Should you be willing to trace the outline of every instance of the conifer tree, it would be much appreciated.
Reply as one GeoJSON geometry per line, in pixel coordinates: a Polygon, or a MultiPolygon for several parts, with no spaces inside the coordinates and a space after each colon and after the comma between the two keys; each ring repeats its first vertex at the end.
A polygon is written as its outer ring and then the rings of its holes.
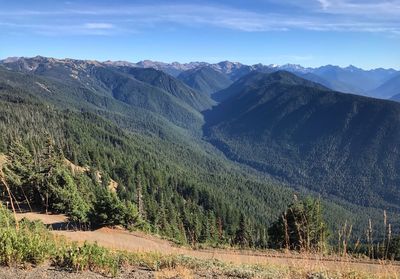
{"type": "Polygon", "coordinates": [[[297,201],[293,204],[283,213],[279,219],[272,224],[268,231],[270,238],[270,243],[273,248],[282,248],[286,247],[292,249],[306,251],[322,251],[326,248],[327,230],[322,213],[322,207],[320,201],[310,198],[308,198],[302,201],[297,201]]]}
{"type": "Polygon", "coordinates": [[[35,191],[33,181],[34,171],[34,163],[32,155],[30,153],[21,143],[14,141],[11,145],[7,154],[8,157],[7,162],[4,167],[4,172],[7,182],[10,187],[14,197],[20,201],[25,201],[30,209],[31,207],[30,202],[34,200],[34,196],[35,191]]]}
{"type": "Polygon", "coordinates": [[[235,237],[235,243],[241,247],[243,248],[248,247],[250,247],[252,244],[251,234],[248,222],[244,214],[242,213],[240,216],[238,229],[237,229],[235,237]]]}

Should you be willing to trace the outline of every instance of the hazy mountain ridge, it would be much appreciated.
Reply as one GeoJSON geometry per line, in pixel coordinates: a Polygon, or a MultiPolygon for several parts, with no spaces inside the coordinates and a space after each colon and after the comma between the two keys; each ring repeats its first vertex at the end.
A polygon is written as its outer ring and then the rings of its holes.
{"type": "Polygon", "coordinates": [[[400,74],[396,74],[395,76],[388,80],[377,88],[371,91],[371,95],[375,95],[379,96],[383,98],[393,98],[394,95],[399,95],[400,93],[400,74]]]}
{"type": "Polygon", "coordinates": [[[394,96],[390,99],[396,101],[400,101],[400,94],[398,94],[394,96]]]}

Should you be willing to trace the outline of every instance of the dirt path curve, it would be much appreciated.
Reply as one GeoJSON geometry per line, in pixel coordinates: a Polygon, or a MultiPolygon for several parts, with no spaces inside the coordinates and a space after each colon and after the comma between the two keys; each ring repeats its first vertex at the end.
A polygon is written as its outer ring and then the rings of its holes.
{"type": "MultiPolygon", "coordinates": [[[[390,275],[399,274],[400,279],[400,266],[391,264],[375,262],[354,262],[343,260],[337,260],[310,255],[309,257],[302,255],[300,259],[292,255],[276,252],[269,252],[265,253],[252,251],[230,250],[218,249],[196,250],[174,246],[171,242],[149,235],[139,232],[130,232],[119,229],[102,228],[94,231],[76,231],[54,230],[53,233],[64,236],[69,240],[81,242],[96,242],[100,245],[109,248],[119,250],[124,250],[134,252],[155,252],[165,254],[181,254],[202,259],[217,259],[226,262],[238,264],[262,264],[283,265],[292,268],[306,267],[311,270],[318,270],[351,271],[356,271],[374,274],[385,274],[390,275]]],[[[22,213],[17,215],[19,220],[24,217],[33,220],[40,220],[46,224],[51,224],[65,222],[66,218],[64,215],[48,215],[36,213],[22,213]]]]}

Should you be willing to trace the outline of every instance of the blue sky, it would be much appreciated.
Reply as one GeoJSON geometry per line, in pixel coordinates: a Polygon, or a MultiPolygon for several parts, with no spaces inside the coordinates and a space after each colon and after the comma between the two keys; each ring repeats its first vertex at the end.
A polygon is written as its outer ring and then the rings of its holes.
{"type": "Polygon", "coordinates": [[[106,0],[68,1],[46,0],[0,0],[0,58],[12,56],[33,56],[40,55],[61,58],[93,59],[100,60],[125,60],[134,62],[146,59],[169,62],[176,61],[182,62],[197,61],[218,62],[224,60],[238,61],[247,64],[279,64],[292,63],[307,66],[316,66],[330,64],[345,66],[351,64],[368,69],[380,67],[400,69],[400,0],[259,0],[177,1],[148,0],[138,1],[106,0]]]}

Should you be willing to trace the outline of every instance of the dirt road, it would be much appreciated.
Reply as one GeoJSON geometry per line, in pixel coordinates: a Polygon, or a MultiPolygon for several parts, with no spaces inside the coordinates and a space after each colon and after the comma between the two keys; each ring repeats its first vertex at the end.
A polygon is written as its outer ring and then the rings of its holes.
{"type": "MultiPolygon", "coordinates": [[[[356,271],[374,274],[386,274],[390,275],[399,274],[400,279],[400,266],[395,264],[376,262],[356,262],[344,259],[336,260],[332,258],[319,257],[314,255],[297,257],[295,255],[276,252],[260,253],[262,252],[234,250],[215,249],[203,250],[195,250],[187,248],[178,247],[167,241],[156,237],[139,232],[130,232],[118,229],[103,228],[95,231],[77,231],[55,230],[53,232],[58,235],[62,235],[73,241],[84,242],[96,242],[100,245],[109,248],[119,250],[125,250],[135,252],[155,252],[165,254],[181,254],[202,259],[217,259],[226,262],[238,264],[264,264],[284,266],[291,268],[307,267],[311,270],[330,270],[339,272],[350,271],[356,271]]],[[[26,217],[31,220],[40,220],[47,224],[62,223],[67,219],[62,215],[49,215],[34,213],[24,213],[18,214],[18,218],[26,217]]]]}

